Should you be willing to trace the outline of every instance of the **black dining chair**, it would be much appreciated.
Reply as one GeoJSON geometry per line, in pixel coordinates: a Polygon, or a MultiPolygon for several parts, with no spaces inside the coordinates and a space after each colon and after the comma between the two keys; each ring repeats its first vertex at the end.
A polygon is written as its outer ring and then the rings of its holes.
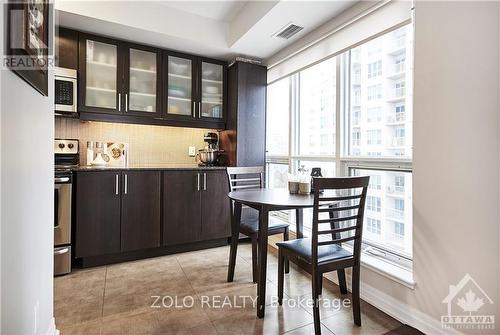
{"type": "Polygon", "coordinates": [[[315,334],[321,334],[319,307],[319,297],[322,291],[322,277],[325,272],[337,271],[342,295],[347,293],[344,268],[352,268],[352,303],[354,323],[361,327],[360,299],[360,259],[363,219],[369,176],[364,177],[332,178],[314,178],[314,200],[312,230],[312,238],[304,238],[277,243],[278,249],[278,303],[282,305],[284,277],[283,268],[285,260],[292,261],[312,275],[312,288],[314,327],[315,334]],[[348,241],[349,245],[345,245],[348,241]]]}
{"type": "MultiPolygon", "coordinates": [[[[258,189],[264,187],[263,177],[264,167],[228,167],[227,171],[229,182],[231,192],[239,190],[258,189]]],[[[253,281],[255,284],[258,280],[258,241],[259,215],[258,211],[252,208],[243,206],[241,213],[241,219],[239,233],[249,237],[252,244],[252,267],[253,281]]],[[[283,234],[283,240],[289,240],[289,224],[270,221],[268,229],[268,235],[283,234]]],[[[230,259],[230,264],[235,264],[237,245],[237,240],[235,243],[231,243],[231,248],[230,257],[235,259],[230,259]]],[[[289,273],[289,262],[285,263],[285,272],[289,273]]],[[[234,268],[228,270],[231,274],[231,279],[234,274],[234,268]]],[[[230,199],[232,215],[234,207],[230,199]]]]}

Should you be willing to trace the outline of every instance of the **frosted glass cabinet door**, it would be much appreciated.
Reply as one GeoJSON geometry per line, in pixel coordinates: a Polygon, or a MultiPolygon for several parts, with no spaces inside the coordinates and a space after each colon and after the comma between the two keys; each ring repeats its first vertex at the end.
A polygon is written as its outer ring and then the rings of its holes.
{"type": "Polygon", "coordinates": [[[192,60],[187,58],[183,58],[171,56],[168,56],[168,87],[167,110],[167,114],[172,115],[176,115],[193,116],[194,113],[192,99],[193,88],[192,69],[192,60]]]}
{"type": "Polygon", "coordinates": [[[223,65],[201,62],[201,106],[200,117],[217,118],[223,118],[223,65]]]}
{"type": "Polygon", "coordinates": [[[154,52],[134,49],[130,48],[129,51],[129,94],[124,98],[128,99],[125,106],[125,112],[131,111],[151,113],[155,113],[157,110],[157,54],[154,52]]]}
{"type": "Polygon", "coordinates": [[[85,44],[86,48],[86,57],[85,61],[86,71],[85,106],[117,110],[117,46],[87,39],[85,44]]]}

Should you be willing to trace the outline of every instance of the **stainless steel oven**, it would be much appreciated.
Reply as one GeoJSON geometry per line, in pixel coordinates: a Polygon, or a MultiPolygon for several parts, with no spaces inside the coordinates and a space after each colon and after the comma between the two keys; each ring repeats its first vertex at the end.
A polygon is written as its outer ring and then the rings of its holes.
{"type": "Polygon", "coordinates": [[[56,67],[54,71],[55,85],[55,113],[58,114],[72,115],[76,115],[77,111],[77,71],[72,69],[56,67]]]}
{"type": "Polygon", "coordinates": [[[71,244],[72,210],[72,190],[73,174],[72,169],[79,166],[79,141],[71,139],[56,139],[54,143],[55,163],[54,194],[54,275],[61,275],[71,272],[72,254],[71,244]]]}
{"type": "Polygon", "coordinates": [[[54,250],[54,274],[56,275],[65,274],[71,272],[71,224],[72,178],[71,172],[68,173],[58,172],[55,177],[54,198],[54,250]]]}

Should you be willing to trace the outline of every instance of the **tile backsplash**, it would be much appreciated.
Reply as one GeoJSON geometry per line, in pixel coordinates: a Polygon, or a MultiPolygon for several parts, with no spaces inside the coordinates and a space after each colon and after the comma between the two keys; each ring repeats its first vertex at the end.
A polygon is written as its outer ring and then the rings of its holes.
{"type": "Polygon", "coordinates": [[[186,128],[176,127],[141,125],[85,121],[81,121],[77,119],[61,118],[55,118],[55,138],[79,139],[80,143],[80,160],[82,165],[86,164],[85,155],[87,141],[120,142],[124,142],[129,144],[129,165],[151,165],[174,164],[196,164],[195,157],[188,157],[188,146],[195,146],[197,150],[203,148],[205,144],[203,140],[203,136],[209,129],[186,128]]]}

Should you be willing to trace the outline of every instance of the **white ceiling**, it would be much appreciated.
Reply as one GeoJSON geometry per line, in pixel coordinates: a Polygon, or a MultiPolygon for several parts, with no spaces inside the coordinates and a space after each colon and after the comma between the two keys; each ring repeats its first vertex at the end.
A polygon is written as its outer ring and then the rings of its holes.
{"type": "Polygon", "coordinates": [[[159,3],[168,7],[174,8],[193,14],[221,21],[230,22],[245,5],[248,1],[239,1],[229,0],[227,1],[159,1],[159,3]]]}
{"type": "Polygon", "coordinates": [[[60,25],[85,31],[184,52],[197,54],[209,57],[230,59],[238,55],[266,59],[353,5],[358,0],[302,1],[280,1],[274,0],[254,1],[130,1],[55,0],[56,20],[60,25]],[[288,40],[277,38],[272,35],[289,23],[305,26],[303,30],[288,40]]]}

